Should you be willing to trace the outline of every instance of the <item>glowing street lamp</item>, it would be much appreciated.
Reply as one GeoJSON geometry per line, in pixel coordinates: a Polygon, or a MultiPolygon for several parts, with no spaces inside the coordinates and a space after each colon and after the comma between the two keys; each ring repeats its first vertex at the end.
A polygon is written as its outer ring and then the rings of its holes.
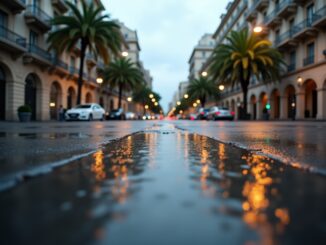
{"type": "Polygon", "coordinates": [[[256,33],[261,33],[263,30],[264,29],[260,26],[255,26],[253,30],[255,34],[256,33]]]}
{"type": "Polygon", "coordinates": [[[103,78],[99,77],[96,79],[96,81],[98,84],[102,84],[103,82],[103,78]]]}
{"type": "Polygon", "coordinates": [[[123,57],[128,57],[129,53],[127,51],[123,51],[122,54],[123,57]]]}
{"type": "Polygon", "coordinates": [[[299,76],[297,79],[298,86],[301,86],[303,83],[303,78],[299,76]]]}
{"type": "Polygon", "coordinates": [[[128,102],[131,102],[132,100],[131,96],[130,98],[129,96],[127,99],[128,102]]]}
{"type": "Polygon", "coordinates": [[[153,105],[158,106],[158,102],[154,102],[156,103],[153,105]]]}
{"type": "Polygon", "coordinates": [[[50,108],[51,106],[52,108],[56,106],[57,105],[53,102],[51,102],[50,104],[50,108]]]}
{"type": "Polygon", "coordinates": [[[177,105],[180,106],[181,104],[180,100],[179,102],[178,100],[177,105]]]}
{"type": "Polygon", "coordinates": [[[209,74],[205,71],[200,74],[204,77],[207,77],[208,75],[209,74]]]}
{"type": "Polygon", "coordinates": [[[154,96],[153,94],[150,94],[149,97],[150,98],[152,99],[154,96]]]}
{"type": "Polygon", "coordinates": [[[183,110],[180,110],[179,113],[182,114],[183,114],[183,110]]]}
{"type": "Polygon", "coordinates": [[[185,99],[188,99],[189,97],[188,93],[187,95],[186,93],[184,96],[185,99]]]}
{"type": "Polygon", "coordinates": [[[222,91],[226,88],[225,87],[224,85],[219,85],[219,90],[222,91]]]}
{"type": "Polygon", "coordinates": [[[197,103],[193,103],[193,107],[197,107],[198,104],[197,103]]]}
{"type": "Polygon", "coordinates": [[[149,107],[148,105],[145,105],[145,108],[146,110],[150,108],[149,107]]]}
{"type": "Polygon", "coordinates": [[[156,103],[156,99],[154,97],[151,101],[154,103],[155,101],[156,103]]]}
{"type": "Polygon", "coordinates": [[[201,101],[199,99],[195,102],[198,104],[200,104],[201,101]]]}

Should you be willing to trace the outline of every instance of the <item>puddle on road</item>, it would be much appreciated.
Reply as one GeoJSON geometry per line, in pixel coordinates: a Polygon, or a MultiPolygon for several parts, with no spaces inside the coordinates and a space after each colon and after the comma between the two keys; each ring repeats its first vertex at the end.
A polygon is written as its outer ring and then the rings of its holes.
{"type": "Polygon", "coordinates": [[[160,132],[158,128],[149,132],[136,134],[114,142],[90,156],[59,169],[52,174],[33,179],[18,187],[0,194],[2,241],[6,244],[120,244],[286,244],[316,244],[326,239],[326,212],[324,205],[326,201],[325,192],[326,181],[324,177],[306,173],[261,156],[223,144],[206,137],[185,132],[164,130],[160,132]]]}

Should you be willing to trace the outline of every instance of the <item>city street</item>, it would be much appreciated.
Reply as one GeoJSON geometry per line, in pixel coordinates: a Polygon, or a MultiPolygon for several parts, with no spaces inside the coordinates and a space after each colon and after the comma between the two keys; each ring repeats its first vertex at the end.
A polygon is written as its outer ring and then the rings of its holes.
{"type": "Polygon", "coordinates": [[[108,121],[100,122],[0,123],[0,180],[2,188],[0,194],[1,244],[195,244],[323,244],[326,239],[326,179],[325,175],[326,161],[326,124],[322,122],[236,122],[176,121],[108,121]]]}

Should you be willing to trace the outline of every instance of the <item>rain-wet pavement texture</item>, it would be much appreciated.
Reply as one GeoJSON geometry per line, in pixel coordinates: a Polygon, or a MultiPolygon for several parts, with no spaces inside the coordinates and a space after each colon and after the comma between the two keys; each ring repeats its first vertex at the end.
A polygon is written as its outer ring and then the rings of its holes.
{"type": "Polygon", "coordinates": [[[275,161],[253,152],[249,152],[217,141],[207,137],[178,130],[168,126],[157,126],[142,133],[134,134],[107,145],[91,155],[64,166],[47,175],[30,179],[25,183],[14,188],[0,193],[0,226],[1,231],[0,244],[115,244],[119,245],[130,244],[255,244],[326,244],[326,197],[325,193],[326,181],[325,176],[312,174],[275,161]]]}
{"type": "Polygon", "coordinates": [[[51,171],[54,167],[67,163],[74,159],[79,158],[90,153],[103,144],[107,143],[114,139],[120,138],[126,135],[140,131],[150,126],[147,122],[136,121],[131,123],[126,121],[114,121],[98,122],[94,121],[92,122],[66,122],[24,123],[0,122],[0,190],[13,186],[27,176],[34,175],[51,171]]]}
{"type": "Polygon", "coordinates": [[[248,122],[242,121],[236,121],[232,122],[226,121],[172,121],[176,126],[189,131],[214,138],[225,143],[231,143],[243,148],[261,151],[266,154],[283,162],[298,167],[307,168],[311,171],[320,173],[326,175],[326,122],[292,121],[252,121],[248,122]]]}

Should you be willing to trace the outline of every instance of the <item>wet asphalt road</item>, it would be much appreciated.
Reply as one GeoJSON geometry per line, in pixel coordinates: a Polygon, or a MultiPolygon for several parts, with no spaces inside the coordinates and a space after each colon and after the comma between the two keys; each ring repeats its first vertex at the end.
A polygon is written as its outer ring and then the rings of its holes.
{"type": "MultiPolygon", "coordinates": [[[[153,123],[135,122],[124,122],[126,131],[115,130],[117,135],[131,133],[140,130],[144,131],[104,145],[102,143],[114,138],[103,136],[103,128],[109,127],[113,133],[111,121],[106,123],[80,124],[80,128],[64,130],[77,132],[81,129],[93,129],[103,124],[100,135],[87,150],[97,150],[90,155],[74,161],[47,174],[34,178],[26,178],[24,182],[15,187],[0,193],[0,222],[1,229],[0,244],[191,244],[323,244],[326,239],[326,180],[325,176],[304,171],[268,158],[254,151],[250,152],[188,131],[180,130],[161,122],[152,127],[153,123]]],[[[46,146],[48,139],[43,142],[42,146],[37,144],[38,139],[12,138],[4,136],[1,141],[25,141],[26,145],[37,149],[46,146]]],[[[38,128],[26,129],[29,133],[39,130],[40,135],[45,135],[58,125],[37,124],[38,128]]],[[[67,137],[53,139],[61,150],[71,140],[67,137]]],[[[16,151],[17,156],[21,154],[23,163],[28,150],[16,151]]],[[[83,139],[77,139],[70,142],[82,145],[83,139]]],[[[185,128],[190,126],[185,122],[181,125],[185,128]]],[[[86,130],[82,134],[91,134],[86,130]]]]}
{"type": "Polygon", "coordinates": [[[236,121],[232,122],[218,121],[170,121],[175,125],[183,129],[217,139],[222,142],[232,143],[242,148],[262,151],[266,154],[276,158],[285,163],[291,164],[296,167],[306,167],[326,175],[326,122],[292,121],[260,121],[240,122],[236,121]]]}

